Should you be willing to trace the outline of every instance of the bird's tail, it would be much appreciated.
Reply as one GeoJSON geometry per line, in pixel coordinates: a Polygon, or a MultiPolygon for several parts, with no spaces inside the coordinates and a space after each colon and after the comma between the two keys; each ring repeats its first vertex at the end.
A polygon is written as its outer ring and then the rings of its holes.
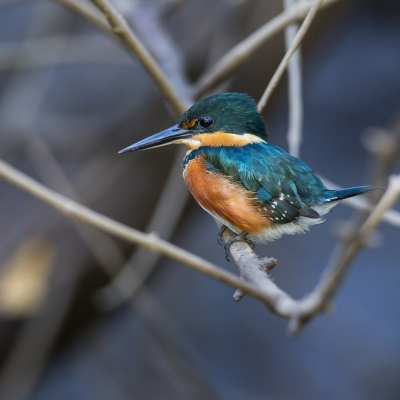
{"type": "Polygon", "coordinates": [[[324,193],[325,197],[324,202],[327,203],[342,200],[351,197],[363,194],[376,189],[381,188],[376,186],[367,185],[365,186],[360,186],[337,190],[328,190],[324,193]]]}

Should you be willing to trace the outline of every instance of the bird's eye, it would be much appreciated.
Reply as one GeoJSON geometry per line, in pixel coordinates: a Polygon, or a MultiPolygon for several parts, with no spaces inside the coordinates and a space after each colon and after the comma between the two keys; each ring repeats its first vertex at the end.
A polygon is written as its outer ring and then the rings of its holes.
{"type": "Polygon", "coordinates": [[[213,124],[214,120],[213,118],[209,116],[205,116],[199,120],[199,125],[205,128],[207,128],[211,126],[213,124]]]}

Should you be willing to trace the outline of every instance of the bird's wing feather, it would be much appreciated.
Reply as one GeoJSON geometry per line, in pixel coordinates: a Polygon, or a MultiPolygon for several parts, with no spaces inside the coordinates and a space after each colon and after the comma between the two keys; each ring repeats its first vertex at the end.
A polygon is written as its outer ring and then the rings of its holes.
{"type": "Polygon", "coordinates": [[[242,147],[225,147],[208,149],[206,156],[210,169],[230,177],[233,181],[242,185],[248,190],[254,193],[255,198],[259,200],[261,208],[264,208],[275,222],[281,224],[285,224],[294,221],[300,216],[304,216],[310,218],[319,218],[319,214],[304,203],[299,195],[297,187],[295,183],[294,175],[288,168],[284,158],[279,157],[280,154],[267,154],[258,147],[254,146],[244,146],[242,147]]]}

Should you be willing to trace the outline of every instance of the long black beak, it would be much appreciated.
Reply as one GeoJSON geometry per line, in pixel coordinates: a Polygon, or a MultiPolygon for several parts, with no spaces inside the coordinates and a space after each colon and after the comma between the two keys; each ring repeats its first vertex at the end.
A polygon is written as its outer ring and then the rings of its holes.
{"type": "Polygon", "coordinates": [[[169,144],[184,138],[189,138],[194,134],[188,130],[180,129],[177,124],[169,128],[131,145],[121,150],[118,154],[140,150],[142,150],[161,146],[169,144]]]}

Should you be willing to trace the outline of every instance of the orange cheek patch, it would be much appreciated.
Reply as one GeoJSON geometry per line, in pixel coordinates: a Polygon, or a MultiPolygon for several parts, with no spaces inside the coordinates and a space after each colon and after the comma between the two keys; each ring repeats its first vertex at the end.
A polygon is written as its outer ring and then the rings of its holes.
{"type": "Polygon", "coordinates": [[[211,133],[200,134],[193,136],[193,140],[194,139],[200,142],[204,145],[213,147],[226,146],[243,146],[252,143],[258,142],[262,142],[263,140],[255,135],[251,134],[245,134],[241,135],[233,134],[221,131],[211,133]]]}
{"type": "Polygon", "coordinates": [[[203,157],[198,157],[188,163],[183,175],[185,181],[195,199],[200,205],[211,213],[219,216],[242,231],[252,234],[261,234],[271,225],[271,221],[268,217],[268,214],[259,210],[260,205],[256,199],[252,197],[252,193],[241,186],[230,181],[228,177],[207,170],[203,157]]]}

